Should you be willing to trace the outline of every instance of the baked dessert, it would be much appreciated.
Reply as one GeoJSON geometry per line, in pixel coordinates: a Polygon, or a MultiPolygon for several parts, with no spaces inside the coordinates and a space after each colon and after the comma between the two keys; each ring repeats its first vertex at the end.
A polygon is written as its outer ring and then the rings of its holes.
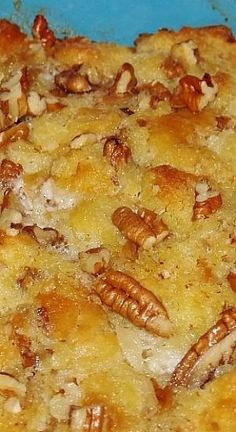
{"type": "Polygon", "coordinates": [[[4,20],[0,21],[0,59],[1,63],[0,106],[0,172],[1,188],[0,245],[1,314],[0,319],[0,432],[84,432],[235,431],[236,375],[236,265],[235,261],[236,151],[235,112],[236,96],[236,43],[231,31],[223,26],[194,29],[184,28],[178,32],[162,30],[152,35],[141,34],[133,48],[93,42],[82,36],[58,40],[44,17],[40,15],[35,18],[31,39],[16,25],[4,20]]]}

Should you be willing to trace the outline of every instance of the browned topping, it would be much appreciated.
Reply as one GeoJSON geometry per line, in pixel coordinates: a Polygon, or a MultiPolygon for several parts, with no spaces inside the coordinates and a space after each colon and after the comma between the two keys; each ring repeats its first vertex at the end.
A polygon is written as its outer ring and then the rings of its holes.
{"type": "Polygon", "coordinates": [[[210,215],[216,212],[222,205],[222,198],[220,193],[212,191],[211,190],[207,182],[201,182],[196,185],[195,198],[195,203],[193,207],[193,221],[206,218],[210,215]]]}
{"type": "Polygon", "coordinates": [[[7,159],[3,159],[0,166],[0,180],[4,185],[16,178],[22,173],[23,169],[21,165],[20,164],[16,164],[12,161],[7,159]]]}
{"type": "Polygon", "coordinates": [[[154,294],[145,288],[138,282],[130,276],[119,271],[109,270],[111,271],[106,272],[104,277],[97,282],[95,286],[95,290],[104,304],[109,307],[115,312],[128,319],[135,325],[155,334],[165,337],[169,336],[171,332],[171,324],[169,320],[167,312],[161,301],[158,300],[154,294]]]}
{"type": "Polygon", "coordinates": [[[96,247],[98,248],[93,248],[81,253],[80,256],[80,261],[81,269],[87,273],[95,275],[103,273],[108,266],[110,259],[110,254],[108,250],[106,248],[102,247],[96,247]]]}
{"type": "Polygon", "coordinates": [[[80,69],[81,69],[80,65],[74,65],[71,69],[65,70],[61,72],[55,76],[55,84],[61,89],[67,93],[73,93],[78,94],[90,92],[92,89],[92,87],[89,81],[87,76],[80,73],[80,69]]]}
{"type": "Polygon", "coordinates": [[[161,387],[160,386],[155,378],[151,378],[151,380],[153,387],[157,400],[160,405],[162,409],[167,409],[171,408],[173,400],[173,390],[172,388],[167,386],[163,388],[161,387]]]}
{"type": "Polygon", "coordinates": [[[54,32],[49,28],[48,23],[46,19],[43,15],[37,15],[34,20],[33,27],[32,32],[33,30],[33,36],[47,46],[50,47],[54,45],[56,40],[54,32]]]}
{"type": "Polygon", "coordinates": [[[150,249],[156,242],[156,237],[154,232],[150,226],[137,214],[133,212],[130,208],[126,207],[120,207],[116,209],[112,216],[112,222],[121,232],[127,239],[132,241],[138,245],[143,247],[145,249],[150,249]]]}
{"type": "Polygon", "coordinates": [[[156,235],[156,239],[158,243],[168,236],[169,235],[169,231],[167,226],[163,221],[161,217],[159,216],[154,212],[148,209],[144,208],[141,208],[138,213],[147,225],[148,224],[155,234],[156,235]]]}
{"type": "Polygon", "coordinates": [[[29,134],[29,127],[27,123],[22,122],[21,124],[15,125],[4,131],[0,134],[0,147],[1,147],[5,146],[12,142],[14,142],[20,139],[27,139],[29,134]]]}
{"type": "Polygon", "coordinates": [[[110,161],[111,165],[115,167],[116,168],[120,165],[128,162],[128,161],[131,156],[131,152],[128,146],[127,146],[118,138],[114,136],[115,137],[110,137],[106,138],[103,149],[103,155],[110,161]]]}
{"type": "Polygon", "coordinates": [[[186,72],[181,64],[181,63],[175,60],[170,56],[164,61],[163,66],[163,68],[168,79],[172,79],[177,78],[181,76],[186,72]]]}
{"type": "Polygon", "coordinates": [[[227,116],[217,116],[216,119],[217,125],[217,129],[220,131],[222,131],[226,129],[231,129],[229,128],[233,127],[233,122],[231,118],[227,116]]]}
{"type": "Polygon", "coordinates": [[[215,99],[217,91],[217,85],[213,81],[209,74],[205,74],[202,79],[192,75],[187,75],[180,79],[178,88],[177,93],[178,98],[184,103],[186,107],[188,107],[190,111],[195,112],[199,112],[211,102],[215,99]]]}
{"type": "Polygon", "coordinates": [[[64,241],[64,236],[59,234],[59,232],[55,229],[49,227],[43,228],[41,228],[36,225],[30,225],[32,226],[27,226],[23,227],[22,232],[28,234],[42,246],[46,247],[47,246],[53,246],[57,247],[62,245],[65,244],[64,241]]]}
{"type": "Polygon", "coordinates": [[[124,63],[121,67],[117,74],[115,78],[115,80],[111,88],[110,87],[110,92],[114,92],[115,94],[120,95],[130,92],[136,87],[137,83],[137,79],[136,79],[133,66],[129,63],[124,63]]]}
{"type": "Polygon", "coordinates": [[[220,319],[202,336],[199,339],[188,351],[175,369],[171,377],[170,384],[173,386],[188,386],[194,381],[193,376],[196,368],[203,362],[203,371],[201,371],[201,366],[197,379],[197,383],[201,385],[209,380],[209,377],[220,364],[230,363],[231,356],[236,346],[236,309],[232,307],[224,311],[220,319]],[[208,352],[209,354],[209,360],[208,357],[208,352]]]}
{"type": "Polygon", "coordinates": [[[236,292],[236,272],[231,270],[228,275],[227,278],[228,281],[233,291],[236,292]]]}

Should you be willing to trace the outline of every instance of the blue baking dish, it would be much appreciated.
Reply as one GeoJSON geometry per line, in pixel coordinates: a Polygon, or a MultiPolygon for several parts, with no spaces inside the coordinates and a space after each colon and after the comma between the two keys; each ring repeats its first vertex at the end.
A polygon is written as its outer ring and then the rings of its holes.
{"type": "Polygon", "coordinates": [[[24,29],[29,30],[34,16],[40,12],[44,13],[60,37],[71,33],[85,35],[95,40],[102,41],[112,41],[130,45],[140,32],[153,32],[162,27],[177,29],[185,25],[194,26],[200,26],[216,24],[225,24],[229,26],[236,32],[236,0],[67,0],[1,0],[1,16],[18,22],[24,29]]]}

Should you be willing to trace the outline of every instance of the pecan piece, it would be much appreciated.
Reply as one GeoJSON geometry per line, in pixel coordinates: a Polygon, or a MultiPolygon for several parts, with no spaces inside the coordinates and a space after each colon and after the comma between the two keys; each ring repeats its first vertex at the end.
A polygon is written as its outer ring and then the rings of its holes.
{"type": "Polygon", "coordinates": [[[110,259],[110,253],[106,248],[102,247],[96,247],[98,248],[93,248],[81,253],[80,254],[80,261],[81,269],[87,273],[95,275],[100,274],[105,271],[105,270],[108,266],[110,259]]]}
{"type": "Polygon", "coordinates": [[[222,131],[228,129],[233,128],[234,124],[233,119],[227,116],[217,116],[216,119],[216,126],[219,131],[222,131]]]}
{"type": "Polygon", "coordinates": [[[0,214],[1,212],[1,215],[4,210],[5,209],[9,208],[10,202],[10,194],[12,190],[10,189],[12,188],[7,188],[4,192],[3,196],[3,200],[1,204],[0,214]]]}
{"type": "Polygon", "coordinates": [[[143,328],[150,332],[167,338],[170,335],[172,328],[167,312],[161,301],[157,299],[155,295],[130,276],[119,271],[110,270],[106,272],[104,278],[100,279],[95,285],[95,290],[103,303],[117,313],[131,321],[135,325],[138,327],[143,328]]]}
{"type": "Polygon", "coordinates": [[[110,87],[110,92],[114,92],[115,94],[120,95],[130,92],[136,87],[137,83],[133,66],[129,63],[124,63],[121,67],[116,76],[113,84],[111,88],[110,87]]]}
{"type": "Polygon", "coordinates": [[[14,142],[20,139],[27,139],[29,134],[29,127],[27,123],[23,122],[21,123],[13,126],[0,133],[0,147],[6,146],[7,145],[12,142],[14,142]]]}
{"type": "Polygon", "coordinates": [[[43,15],[37,15],[34,20],[32,31],[35,38],[39,40],[45,45],[48,47],[52,47],[55,43],[56,39],[54,32],[49,28],[48,23],[46,19],[43,15]]]}
{"type": "Polygon", "coordinates": [[[17,280],[17,284],[24,290],[28,288],[33,282],[39,280],[40,274],[39,270],[37,268],[33,267],[24,267],[24,269],[23,273],[17,280]]]}
{"type": "Polygon", "coordinates": [[[195,193],[195,203],[193,207],[193,220],[195,221],[200,219],[207,218],[211,214],[215,213],[222,205],[222,198],[220,193],[216,191],[212,191],[209,186],[207,182],[201,182],[196,184],[195,193]]]}
{"type": "Polygon", "coordinates": [[[227,277],[227,279],[233,291],[236,292],[236,269],[231,269],[227,277]]]}
{"type": "Polygon", "coordinates": [[[150,249],[156,242],[156,237],[154,232],[150,225],[145,222],[142,217],[135,213],[129,208],[124,206],[125,207],[120,207],[116,209],[112,216],[112,222],[121,232],[127,239],[132,241],[139,246],[141,246],[145,249],[150,249]]]}
{"type": "Polygon", "coordinates": [[[0,372],[0,392],[14,392],[17,396],[22,397],[24,397],[26,393],[26,388],[25,384],[22,383],[12,375],[8,373],[4,372],[0,372]]]}
{"type": "Polygon", "coordinates": [[[48,246],[58,247],[64,244],[64,236],[59,234],[59,233],[56,229],[48,227],[42,228],[36,225],[30,225],[23,227],[22,232],[27,234],[29,235],[40,244],[40,245],[45,247],[48,246]]]}
{"type": "Polygon", "coordinates": [[[3,184],[4,186],[6,185],[13,180],[20,176],[23,170],[22,166],[19,164],[17,164],[12,161],[7,159],[3,159],[0,166],[0,180],[3,184]]]}
{"type": "Polygon", "coordinates": [[[103,149],[103,156],[104,156],[110,161],[111,165],[115,167],[116,168],[120,165],[128,162],[128,161],[131,156],[131,152],[129,148],[129,147],[122,143],[122,141],[118,138],[114,136],[115,137],[110,137],[106,138],[103,149]]]}
{"type": "Polygon", "coordinates": [[[202,79],[192,75],[187,75],[180,79],[177,94],[180,100],[188,107],[190,111],[195,112],[199,112],[209,104],[207,103],[213,102],[216,96],[218,90],[218,86],[212,79],[210,75],[206,73],[202,79]]]}
{"type": "Polygon", "coordinates": [[[170,56],[168,57],[167,57],[162,66],[166,75],[168,79],[172,79],[177,78],[181,76],[185,73],[185,71],[183,67],[179,61],[175,60],[170,56]]]}
{"type": "Polygon", "coordinates": [[[163,221],[161,217],[159,216],[154,212],[148,209],[144,208],[143,208],[139,210],[139,214],[146,224],[148,224],[151,228],[155,234],[157,243],[161,242],[163,240],[169,235],[169,231],[167,226],[163,221]]]}
{"type": "Polygon", "coordinates": [[[92,89],[92,87],[87,76],[88,75],[82,75],[80,72],[81,66],[79,65],[75,65],[71,68],[63,71],[59,73],[55,76],[55,84],[61,89],[67,93],[71,93],[80,94],[90,92],[92,89]]]}
{"type": "Polygon", "coordinates": [[[180,362],[176,367],[171,377],[170,384],[172,386],[188,386],[193,384],[202,386],[214,376],[214,372],[219,365],[230,363],[232,358],[232,355],[236,346],[236,308],[231,307],[224,311],[223,312],[220,319],[203,335],[199,339],[188,351],[180,362]]]}
{"type": "Polygon", "coordinates": [[[106,428],[106,422],[105,407],[101,405],[95,405],[85,408],[80,408],[73,405],[70,412],[70,424],[71,430],[77,432],[77,431],[96,432],[105,432],[106,428]]]}
{"type": "Polygon", "coordinates": [[[151,378],[151,380],[155,394],[156,398],[162,409],[168,409],[171,407],[173,400],[173,390],[171,387],[167,386],[163,388],[160,386],[155,378],[151,378]]]}

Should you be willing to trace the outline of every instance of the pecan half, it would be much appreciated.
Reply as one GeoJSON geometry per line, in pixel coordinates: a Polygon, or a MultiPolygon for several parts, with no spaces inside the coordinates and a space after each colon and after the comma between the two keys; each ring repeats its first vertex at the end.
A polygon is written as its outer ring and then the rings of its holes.
{"type": "Polygon", "coordinates": [[[215,213],[222,205],[222,198],[220,193],[216,191],[212,191],[209,186],[207,182],[201,182],[196,184],[195,193],[195,203],[193,207],[193,220],[195,221],[200,219],[207,218],[211,214],[215,213]]]}
{"type": "Polygon", "coordinates": [[[131,156],[131,151],[128,146],[125,145],[118,137],[112,136],[105,139],[103,150],[103,156],[105,156],[110,162],[110,164],[116,168],[120,165],[128,162],[128,161],[131,156]]]}
{"type": "Polygon", "coordinates": [[[80,72],[81,66],[79,65],[75,65],[70,68],[70,69],[62,71],[55,76],[55,84],[61,89],[67,93],[71,93],[80,94],[90,92],[92,89],[92,87],[87,76],[88,75],[82,75],[80,72]]]}
{"type": "Polygon", "coordinates": [[[56,38],[54,32],[49,28],[48,23],[46,19],[43,15],[37,15],[34,20],[32,31],[35,38],[39,40],[45,45],[49,47],[53,46],[55,44],[56,38]]]}
{"type": "Polygon", "coordinates": [[[116,76],[113,84],[111,88],[110,87],[110,92],[114,92],[115,94],[120,95],[130,92],[136,87],[137,83],[133,66],[129,63],[124,63],[121,67],[116,76]]]}
{"type": "Polygon", "coordinates": [[[19,164],[17,164],[12,161],[7,159],[3,159],[0,166],[0,181],[4,184],[2,185],[6,185],[13,180],[20,176],[23,171],[23,169],[21,165],[19,164]]]}
{"type": "Polygon", "coordinates": [[[169,230],[167,226],[163,221],[161,217],[159,216],[154,212],[148,209],[144,208],[141,208],[138,213],[144,221],[145,223],[149,225],[155,234],[157,243],[158,243],[165,239],[169,234],[169,230]]]}
{"type": "Polygon", "coordinates": [[[202,336],[199,339],[188,351],[175,369],[171,377],[170,384],[172,386],[177,386],[202,385],[208,381],[214,374],[214,370],[220,365],[232,362],[232,355],[236,345],[236,309],[232,307],[223,312],[220,319],[202,336]]]}
{"type": "Polygon", "coordinates": [[[101,247],[96,247],[98,248],[93,248],[81,253],[80,254],[80,261],[81,269],[87,273],[95,275],[100,274],[105,271],[105,270],[108,266],[110,259],[110,253],[107,248],[101,247]]]}
{"type": "Polygon", "coordinates": [[[231,269],[227,277],[227,279],[233,291],[236,292],[236,269],[231,269]]]}
{"type": "Polygon", "coordinates": [[[0,147],[6,146],[7,145],[12,142],[14,142],[20,139],[27,139],[29,134],[29,127],[27,123],[23,122],[21,123],[13,126],[0,133],[0,147]]]}
{"type": "Polygon", "coordinates": [[[94,432],[105,432],[106,428],[106,422],[105,407],[101,405],[95,405],[85,408],[80,408],[73,405],[70,412],[70,426],[71,430],[75,432],[79,431],[94,432]]]}
{"type": "Polygon", "coordinates": [[[48,227],[42,228],[36,225],[30,225],[23,227],[22,232],[28,234],[42,246],[46,247],[47,246],[59,247],[64,244],[65,244],[65,240],[63,235],[60,235],[58,231],[56,229],[48,227]]]}
{"type": "Polygon", "coordinates": [[[172,327],[168,317],[167,311],[163,305],[152,292],[145,288],[132,277],[119,271],[110,270],[106,272],[103,278],[97,281],[95,285],[95,290],[103,303],[117,313],[131,321],[135,325],[138,327],[143,328],[150,332],[167,338],[171,334],[172,327]]]}
{"type": "Polygon", "coordinates": [[[192,75],[187,75],[180,79],[179,83],[179,87],[177,91],[178,98],[188,107],[190,111],[195,112],[199,112],[209,104],[207,103],[213,102],[216,96],[218,90],[218,86],[212,79],[210,75],[206,73],[202,79],[192,75]]]}
{"type": "Polygon", "coordinates": [[[142,217],[135,213],[129,208],[124,206],[125,207],[120,207],[116,209],[112,216],[112,222],[121,232],[127,239],[132,241],[139,246],[141,246],[145,249],[150,249],[156,242],[156,237],[154,232],[150,225],[145,222],[142,217]]]}

